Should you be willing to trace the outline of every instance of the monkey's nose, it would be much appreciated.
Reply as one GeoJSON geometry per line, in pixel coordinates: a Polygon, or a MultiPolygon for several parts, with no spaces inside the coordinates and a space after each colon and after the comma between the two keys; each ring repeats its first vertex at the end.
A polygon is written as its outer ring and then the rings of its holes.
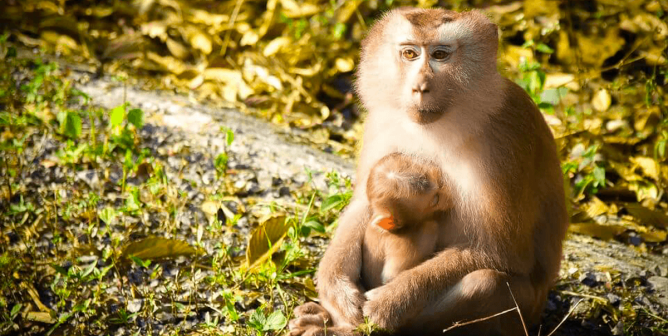
{"type": "Polygon", "coordinates": [[[429,88],[427,83],[425,82],[421,82],[423,83],[417,83],[417,84],[413,86],[412,91],[415,95],[415,93],[422,94],[427,93],[429,92],[429,88]]]}

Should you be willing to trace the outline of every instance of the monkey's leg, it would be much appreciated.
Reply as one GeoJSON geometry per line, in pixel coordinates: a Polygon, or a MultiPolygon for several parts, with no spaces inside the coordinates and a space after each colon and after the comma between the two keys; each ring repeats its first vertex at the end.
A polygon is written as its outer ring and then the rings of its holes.
{"type": "MultiPolygon", "coordinates": [[[[505,310],[516,307],[511,295],[511,290],[523,315],[524,321],[529,329],[539,319],[547,293],[547,289],[539,290],[536,284],[532,283],[528,277],[510,276],[502,272],[487,269],[471,272],[426,308],[401,331],[413,333],[417,332],[427,335],[443,335],[443,330],[458,322],[465,322],[492,316],[505,310]]],[[[515,310],[484,321],[477,322],[450,330],[444,335],[523,335],[524,331],[519,315],[515,310]]],[[[547,284],[538,286],[547,288],[547,284]]]]}
{"type": "Polygon", "coordinates": [[[361,273],[362,261],[362,246],[366,224],[370,217],[368,203],[364,197],[354,199],[339,219],[339,226],[334,237],[320,262],[317,277],[317,287],[321,304],[329,313],[335,326],[354,327],[363,321],[361,307],[365,300],[359,281],[361,273]]]}

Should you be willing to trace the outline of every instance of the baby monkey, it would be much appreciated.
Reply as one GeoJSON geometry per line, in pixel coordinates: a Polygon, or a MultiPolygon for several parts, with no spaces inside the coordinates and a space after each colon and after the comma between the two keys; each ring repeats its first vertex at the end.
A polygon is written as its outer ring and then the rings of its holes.
{"type": "Polygon", "coordinates": [[[371,170],[367,183],[367,195],[372,213],[370,222],[366,228],[363,245],[363,280],[367,290],[383,285],[403,271],[411,268],[428,259],[436,250],[436,243],[438,236],[438,225],[435,218],[439,211],[446,211],[453,207],[452,198],[444,183],[440,169],[433,163],[399,153],[391,153],[379,160],[371,170]]]}

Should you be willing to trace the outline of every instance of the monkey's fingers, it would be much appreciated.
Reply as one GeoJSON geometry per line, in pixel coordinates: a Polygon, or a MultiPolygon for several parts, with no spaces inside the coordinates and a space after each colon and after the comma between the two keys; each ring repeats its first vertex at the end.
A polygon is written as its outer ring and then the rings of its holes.
{"type": "Polygon", "coordinates": [[[360,336],[360,334],[353,331],[347,328],[342,328],[334,327],[330,328],[309,327],[305,328],[301,328],[292,330],[287,334],[290,336],[360,336]]]}
{"type": "Polygon", "coordinates": [[[308,302],[304,304],[299,306],[294,309],[294,316],[299,317],[306,315],[321,315],[325,319],[331,320],[330,316],[326,309],[319,304],[312,302],[308,302]]]}
{"type": "Polygon", "coordinates": [[[331,320],[323,318],[323,315],[305,315],[292,320],[289,323],[289,329],[297,329],[306,327],[310,326],[321,327],[327,327],[332,325],[331,320]]]}

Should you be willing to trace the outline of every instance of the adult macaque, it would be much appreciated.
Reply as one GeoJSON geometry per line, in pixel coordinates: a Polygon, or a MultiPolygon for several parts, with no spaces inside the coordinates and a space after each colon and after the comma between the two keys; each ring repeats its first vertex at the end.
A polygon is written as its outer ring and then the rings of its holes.
{"type": "MultiPolygon", "coordinates": [[[[366,317],[384,329],[417,335],[439,335],[455,322],[489,316],[514,306],[507,281],[529,326],[538,322],[549,289],[557,275],[568,221],[560,165],[551,133],[538,109],[523,89],[500,75],[495,68],[498,40],[497,27],[478,11],[460,13],[439,9],[400,8],[389,12],[373,26],[363,44],[357,84],[358,93],[367,112],[362,150],[359,158],[354,198],[339,220],[339,227],[320,264],[317,278],[321,307],[313,303],[299,307],[291,324],[293,335],[324,335],[323,322],[325,318],[334,324],[326,334],[354,334],[353,328],[366,317]],[[452,190],[454,206],[438,223],[448,230],[439,230],[434,257],[398,275],[388,283],[376,288],[364,288],[361,281],[364,233],[371,214],[365,187],[370,170],[379,159],[394,151],[436,162],[452,190]]],[[[518,335],[523,333],[519,316],[509,314],[455,329],[448,334],[483,335],[518,335]]]]}
{"type": "Polygon", "coordinates": [[[452,206],[450,194],[442,180],[442,174],[435,164],[397,153],[392,153],[382,158],[371,170],[367,183],[367,195],[372,213],[371,222],[366,228],[363,245],[362,274],[362,282],[365,288],[375,288],[388,282],[401,272],[415,266],[433,256],[435,252],[439,226],[435,218],[439,212],[449,210],[452,206]]]}

